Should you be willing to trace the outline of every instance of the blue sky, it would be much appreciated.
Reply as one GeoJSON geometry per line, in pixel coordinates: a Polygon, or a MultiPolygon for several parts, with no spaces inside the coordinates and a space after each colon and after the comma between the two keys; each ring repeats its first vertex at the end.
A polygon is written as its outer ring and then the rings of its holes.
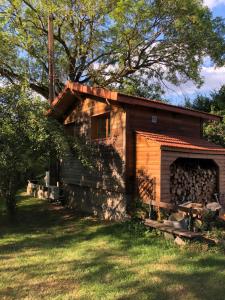
{"type": "MultiPolygon", "coordinates": [[[[225,84],[225,66],[220,68],[216,68],[210,64],[208,59],[206,58],[202,69],[201,74],[204,79],[205,83],[198,90],[192,82],[188,82],[178,87],[171,86],[169,90],[166,91],[166,98],[170,100],[174,104],[178,105],[183,104],[185,96],[186,96],[192,99],[198,94],[205,94],[205,95],[209,94],[211,90],[219,89],[222,84],[225,84]]],[[[205,5],[207,5],[212,11],[214,16],[220,16],[225,18],[225,0],[204,0],[205,5]]]]}

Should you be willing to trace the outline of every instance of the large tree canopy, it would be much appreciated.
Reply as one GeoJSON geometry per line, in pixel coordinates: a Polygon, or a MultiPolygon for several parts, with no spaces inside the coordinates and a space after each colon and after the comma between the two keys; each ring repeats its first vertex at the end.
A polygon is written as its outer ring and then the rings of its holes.
{"type": "Polygon", "coordinates": [[[144,90],[157,90],[153,85],[168,81],[176,84],[180,81],[190,79],[197,84],[201,84],[200,69],[204,57],[209,56],[215,64],[222,65],[225,57],[224,28],[223,20],[219,18],[213,19],[212,15],[208,8],[204,6],[201,0],[59,0],[47,1],[43,0],[2,0],[0,7],[1,18],[0,41],[0,73],[1,77],[11,82],[17,82],[21,80],[27,80],[31,88],[47,98],[48,94],[47,76],[48,72],[47,55],[47,36],[48,32],[47,21],[49,12],[54,14],[55,61],[56,69],[56,84],[58,92],[67,78],[76,82],[127,90],[131,93],[139,93],[144,90]]]}

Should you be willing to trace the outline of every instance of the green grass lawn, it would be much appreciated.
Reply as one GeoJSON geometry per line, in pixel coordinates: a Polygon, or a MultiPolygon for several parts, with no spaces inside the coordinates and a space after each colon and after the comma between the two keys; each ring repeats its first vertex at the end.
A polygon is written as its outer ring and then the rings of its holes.
{"type": "Polygon", "coordinates": [[[80,218],[75,216],[68,211],[58,206],[49,205],[46,201],[30,198],[21,194],[18,207],[17,222],[10,224],[3,212],[0,218],[0,299],[97,299],[152,299],[156,300],[169,299],[200,299],[221,300],[225,299],[225,255],[215,248],[207,249],[206,245],[191,244],[181,249],[153,233],[139,235],[129,229],[127,224],[100,222],[91,218],[80,218]]]}

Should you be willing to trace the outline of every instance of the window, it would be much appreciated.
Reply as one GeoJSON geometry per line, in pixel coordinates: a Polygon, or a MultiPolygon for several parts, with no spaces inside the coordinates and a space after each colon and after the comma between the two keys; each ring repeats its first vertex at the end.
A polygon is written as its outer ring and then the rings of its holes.
{"type": "Polygon", "coordinates": [[[91,135],[92,139],[101,139],[108,138],[110,135],[110,113],[106,113],[97,116],[93,116],[91,119],[91,135]]]}
{"type": "Polygon", "coordinates": [[[157,122],[157,116],[156,115],[152,115],[151,119],[152,123],[156,124],[157,122]]]}

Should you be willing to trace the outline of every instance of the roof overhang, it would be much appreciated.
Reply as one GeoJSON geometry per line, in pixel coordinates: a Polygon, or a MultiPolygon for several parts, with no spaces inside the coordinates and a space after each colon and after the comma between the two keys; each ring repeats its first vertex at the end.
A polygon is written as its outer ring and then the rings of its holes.
{"type": "Polygon", "coordinates": [[[191,109],[180,107],[154,100],[128,95],[121,93],[113,91],[108,90],[103,88],[86,86],[78,83],[74,83],[68,80],[63,90],[53,101],[49,110],[47,114],[55,117],[56,118],[62,118],[71,106],[79,99],[83,99],[83,97],[95,97],[109,100],[110,101],[128,105],[135,105],[141,107],[150,108],[173,112],[174,113],[182,114],[200,118],[211,121],[220,121],[223,117],[216,115],[207,113],[191,109]]]}
{"type": "Polygon", "coordinates": [[[147,140],[149,140],[155,144],[158,144],[161,150],[175,151],[182,152],[203,153],[207,153],[215,155],[225,155],[225,148],[212,142],[205,140],[207,139],[193,137],[179,136],[172,135],[168,134],[162,134],[150,132],[136,131],[136,135],[137,134],[144,136],[147,140]]]}

